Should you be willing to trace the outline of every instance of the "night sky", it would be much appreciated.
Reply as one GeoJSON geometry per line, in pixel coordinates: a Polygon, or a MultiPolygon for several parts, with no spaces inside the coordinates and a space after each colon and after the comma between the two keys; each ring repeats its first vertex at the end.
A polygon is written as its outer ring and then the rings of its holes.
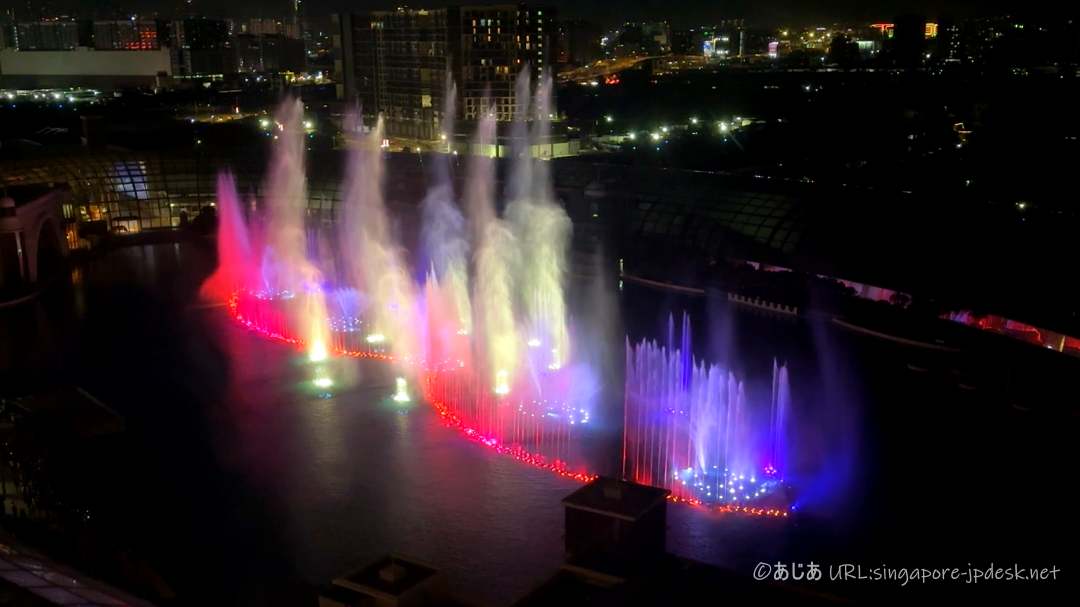
{"type": "MultiPolygon", "coordinates": [[[[933,18],[948,15],[960,17],[982,14],[996,14],[1052,10],[1058,4],[1053,0],[1029,0],[1024,2],[996,0],[819,0],[813,1],[783,0],[542,0],[535,3],[555,6],[563,17],[582,17],[608,26],[629,19],[668,19],[678,26],[689,26],[708,23],[727,17],[744,17],[759,25],[799,24],[886,20],[904,12],[913,12],[933,18]]],[[[173,16],[184,0],[24,0],[0,0],[0,7],[17,9],[20,18],[27,16],[27,7],[49,6],[48,13],[76,13],[80,16],[106,18],[125,13],[160,11],[163,16],[173,16]]],[[[492,4],[473,0],[423,0],[410,2],[373,0],[306,0],[307,12],[315,17],[344,9],[358,12],[368,9],[384,9],[402,5],[417,7],[436,7],[457,4],[492,4]]],[[[193,0],[196,11],[211,16],[274,16],[285,12],[290,0],[232,0],[225,2],[206,0],[193,0]]]]}

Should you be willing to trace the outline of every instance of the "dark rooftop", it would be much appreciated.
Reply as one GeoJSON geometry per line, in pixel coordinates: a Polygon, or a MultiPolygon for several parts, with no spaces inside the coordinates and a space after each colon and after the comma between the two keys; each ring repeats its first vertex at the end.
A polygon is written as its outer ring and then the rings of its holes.
{"type": "Polygon", "coordinates": [[[0,196],[9,197],[14,201],[16,206],[20,206],[36,200],[58,189],[68,189],[67,183],[63,183],[55,185],[44,183],[30,183],[26,184],[12,185],[3,186],[0,190],[0,196]]]}
{"type": "Polygon", "coordinates": [[[589,483],[562,500],[565,507],[590,511],[632,521],[639,519],[658,504],[663,502],[670,492],[664,489],[632,483],[611,478],[601,477],[589,483]]]}
{"type": "Polygon", "coordinates": [[[438,571],[433,568],[399,556],[389,555],[353,572],[334,580],[335,585],[363,592],[374,592],[397,597],[435,575],[438,571]]]}

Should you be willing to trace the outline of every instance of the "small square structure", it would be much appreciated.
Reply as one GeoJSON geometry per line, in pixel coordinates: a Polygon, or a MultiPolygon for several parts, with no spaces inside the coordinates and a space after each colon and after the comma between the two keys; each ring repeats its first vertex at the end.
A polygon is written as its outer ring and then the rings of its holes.
{"type": "Polygon", "coordinates": [[[564,498],[566,563],[568,567],[607,577],[613,581],[633,576],[663,558],[665,553],[667,490],[609,478],[600,477],[564,498]]]}
{"type": "Polygon", "coordinates": [[[429,565],[397,555],[388,555],[372,563],[333,580],[331,588],[320,595],[320,607],[358,606],[399,607],[422,607],[446,604],[448,600],[444,577],[437,569],[429,565]]]}

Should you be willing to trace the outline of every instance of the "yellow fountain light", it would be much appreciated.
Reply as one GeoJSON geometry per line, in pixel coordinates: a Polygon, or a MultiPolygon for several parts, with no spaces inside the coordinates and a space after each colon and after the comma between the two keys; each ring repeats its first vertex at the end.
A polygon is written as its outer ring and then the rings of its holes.
{"type": "Polygon", "coordinates": [[[370,344],[379,344],[384,343],[386,339],[384,335],[380,333],[373,333],[366,336],[366,342],[370,344]]]}
{"type": "Polygon", "coordinates": [[[496,381],[494,389],[495,394],[500,395],[505,395],[509,393],[510,389],[508,381],[508,373],[504,370],[499,370],[496,374],[496,381]]]}
{"type": "Polygon", "coordinates": [[[548,366],[548,370],[559,370],[561,367],[561,359],[559,351],[557,348],[552,348],[552,362],[548,366]]]}
{"type": "Polygon", "coordinates": [[[393,396],[393,400],[398,403],[405,403],[410,402],[411,399],[407,389],[407,383],[405,377],[397,377],[395,381],[396,386],[396,390],[393,396]]]}
{"type": "Polygon", "coordinates": [[[328,353],[324,342],[320,338],[313,341],[308,354],[309,361],[314,362],[320,362],[325,361],[328,357],[328,353]]]}

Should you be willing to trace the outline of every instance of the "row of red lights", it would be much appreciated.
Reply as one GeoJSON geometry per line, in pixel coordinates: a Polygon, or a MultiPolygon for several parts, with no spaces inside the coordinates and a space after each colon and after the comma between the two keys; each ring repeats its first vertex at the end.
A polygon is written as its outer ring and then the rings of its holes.
{"type": "Polygon", "coordinates": [[[743,506],[728,504],[710,506],[695,498],[682,497],[672,494],[668,494],[668,500],[674,503],[680,503],[695,507],[705,508],[711,511],[722,513],[742,514],[756,516],[781,518],[788,517],[789,513],[787,510],[775,508],[764,508],[749,506],[743,506]]]}
{"type": "MultiPolygon", "coordinates": [[[[585,472],[575,472],[566,468],[566,463],[559,460],[549,461],[541,455],[535,454],[517,446],[508,446],[500,442],[497,438],[485,435],[469,426],[444,403],[438,400],[428,399],[439,415],[445,425],[458,431],[469,440],[493,450],[500,454],[509,456],[523,463],[584,483],[590,482],[599,476],[585,472]]],[[[788,516],[788,512],[782,509],[729,505],[731,504],[709,506],[700,500],[668,494],[669,501],[706,509],[715,512],[781,518],[788,516]]],[[[227,305],[231,316],[243,326],[267,338],[294,346],[302,351],[305,345],[303,340],[271,331],[244,317],[238,310],[240,293],[236,292],[228,298],[227,305]]],[[[367,351],[347,350],[334,347],[330,349],[334,354],[356,358],[393,361],[392,355],[367,351]]]]}
{"type": "Polygon", "coordinates": [[[550,461],[540,455],[534,454],[517,446],[508,446],[500,442],[497,438],[485,435],[469,426],[458,416],[450,411],[449,407],[441,401],[431,401],[431,403],[447,426],[456,429],[470,440],[504,455],[508,455],[523,463],[552,472],[564,477],[586,483],[596,479],[599,475],[583,472],[575,472],[566,468],[566,463],[560,460],[550,461]]]}
{"type": "MultiPolygon", "coordinates": [[[[272,331],[245,317],[239,310],[240,292],[234,292],[227,301],[227,306],[233,319],[250,330],[266,338],[291,345],[303,351],[306,344],[303,340],[272,331]]],[[[370,359],[386,361],[394,361],[393,357],[388,354],[363,350],[347,350],[333,346],[329,349],[334,354],[356,358],[370,359]]]]}

